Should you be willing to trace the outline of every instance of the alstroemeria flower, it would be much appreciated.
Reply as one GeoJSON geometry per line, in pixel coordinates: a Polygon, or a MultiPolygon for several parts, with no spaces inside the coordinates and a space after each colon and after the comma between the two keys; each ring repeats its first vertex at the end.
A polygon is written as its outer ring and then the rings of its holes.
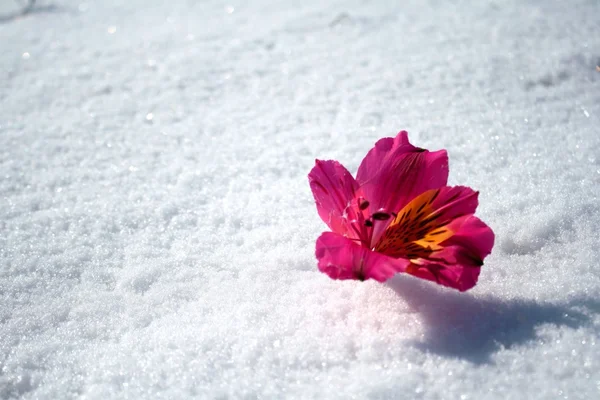
{"type": "Polygon", "coordinates": [[[316,254],[319,269],[334,279],[373,279],[382,282],[399,273],[403,272],[463,291],[475,286],[484,259],[491,251],[494,241],[494,232],[474,215],[478,204],[478,192],[463,186],[447,187],[448,169],[448,158],[445,150],[433,152],[409,144],[407,132],[402,131],[394,138],[382,138],[367,154],[358,169],[356,180],[338,161],[318,161],[308,176],[319,214],[333,232],[324,232],[316,241],[316,254]]]}

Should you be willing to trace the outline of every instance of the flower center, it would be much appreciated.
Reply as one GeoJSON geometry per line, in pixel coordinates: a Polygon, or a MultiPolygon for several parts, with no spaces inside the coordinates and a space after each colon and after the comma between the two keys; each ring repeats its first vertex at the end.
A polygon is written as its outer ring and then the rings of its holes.
{"type": "Polygon", "coordinates": [[[395,217],[386,229],[384,234],[375,246],[375,251],[383,253],[391,257],[413,259],[426,258],[433,252],[441,249],[440,244],[455,233],[446,225],[450,222],[444,217],[444,213],[439,210],[434,210],[432,204],[439,193],[438,188],[426,192],[418,196],[406,205],[395,217]]]}
{"type": "Polygon", "coordinates": [[[451,237],[454,233],[448,226],[450,219],[446,217],[443,209],[434,209],[433,203],[439,194],[439,189],[434,189],[425,192],[415,198],[402,208],[398,214],[382,208],[369,215],[365,212],[371,204],[362,196],[351,202],[345,210],[345,215],[353,232],[352,239],[373,250],[395,258],[404,258],[412,260],[427,258],[435,251],[442,249],[441,243],[451,237]]]}
{"type": "Polygon", "coordinates": [[[390,221],[391,220],[396,217],[396,214],[388,211],[382,208],[372,214],[364,219],[363,225],[366,230],[363,242],[364,245],[374,251],[374,245],[375,241],[379,239],[385,230],[390,221]]]}

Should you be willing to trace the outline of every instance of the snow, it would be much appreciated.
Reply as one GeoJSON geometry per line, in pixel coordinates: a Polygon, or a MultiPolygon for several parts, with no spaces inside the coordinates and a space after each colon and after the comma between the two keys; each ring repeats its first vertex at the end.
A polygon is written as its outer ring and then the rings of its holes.
{"type": "Polygon", "coordinates": [[[411,1],[206,2],[141,0],[101,2],[38,0],[31,14],[19,15],[16,1],[3,0],[0,9],[0,398],[48,399],[173,398],[591,399],[600,397],[600,252],[598,246],[600,165],[600,37],[597,30],[600,4],[594,0],[461,2],[411,1]],[[481,192],[478,215],[495,230],[497,241],[474,290],[462,293],[400,275],[388,283],[333,281],[317,271],[313,243],[325,227],[317,215],[306,178],[315,158],[340,160],[352,171],[379,137],[395,135],[404,128],[418,147],[449,150],[451,183],[472,186],[481,192]]]}

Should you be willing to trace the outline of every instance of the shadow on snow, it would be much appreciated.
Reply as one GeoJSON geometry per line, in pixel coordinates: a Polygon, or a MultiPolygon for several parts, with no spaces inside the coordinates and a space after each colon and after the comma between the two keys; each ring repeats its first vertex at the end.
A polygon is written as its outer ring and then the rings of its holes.
{"type": "Polygon", "coordinates": [[[10,13],[0,14],[0,24],[10,22],[22,18],[26,17],[30,15],[48,13],[54,13],[60,11],[60,9],[53,5],[34,5],[34,3],[29,3],[26,7],[21,10],[10,13]]]}
{"type": "Polygon", "coordinates": [[[452,292],[448,290],[443,290],[430,283],[404,276],[399,275],[388,281],[388,285],[414,309],[419,312],[426,330],[425,337],[422,341],[416,341],[414,345],[425,351],[447,356],[456,357],[478,364],[491,363],[490,356],[499,349],[507,348],[534,340],[538,337],[535,329],[542,324],[551,324],[576,328],[589,323],[591,314],[600,311],[600,301],[581,298],[575,298],[565,304],[544,303],[525,299],[504,300],[492,297],[480,298],[467,293],[452,292]]]}

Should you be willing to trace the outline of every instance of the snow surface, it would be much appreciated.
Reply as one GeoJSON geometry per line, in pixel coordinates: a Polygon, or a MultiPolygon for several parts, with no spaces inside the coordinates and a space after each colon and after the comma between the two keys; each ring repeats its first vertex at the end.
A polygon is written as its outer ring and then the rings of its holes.
{"type": "Polygon", "coordinates": [[[0,0],[0,398],[50,399],[165,398],[600,399],[600,201],[600,30],[600,3],[595,0],[555,1],[278,1],[97,1],[38,0],[33,12],[21,16],[14,0],[0,0]],[[414,144],[431,149],[449,149],[452,184],[467,184],[481,191],[478,215],[496,231],[497,242],[474,290],[463,294],[401,275],[384,285],[375,282],[333,281],[316,270],[313,242],[325,228],[317,215],[306,177],[316,158],[337,158],[353,172],[376,139],[407,129],[414,144]]]}

